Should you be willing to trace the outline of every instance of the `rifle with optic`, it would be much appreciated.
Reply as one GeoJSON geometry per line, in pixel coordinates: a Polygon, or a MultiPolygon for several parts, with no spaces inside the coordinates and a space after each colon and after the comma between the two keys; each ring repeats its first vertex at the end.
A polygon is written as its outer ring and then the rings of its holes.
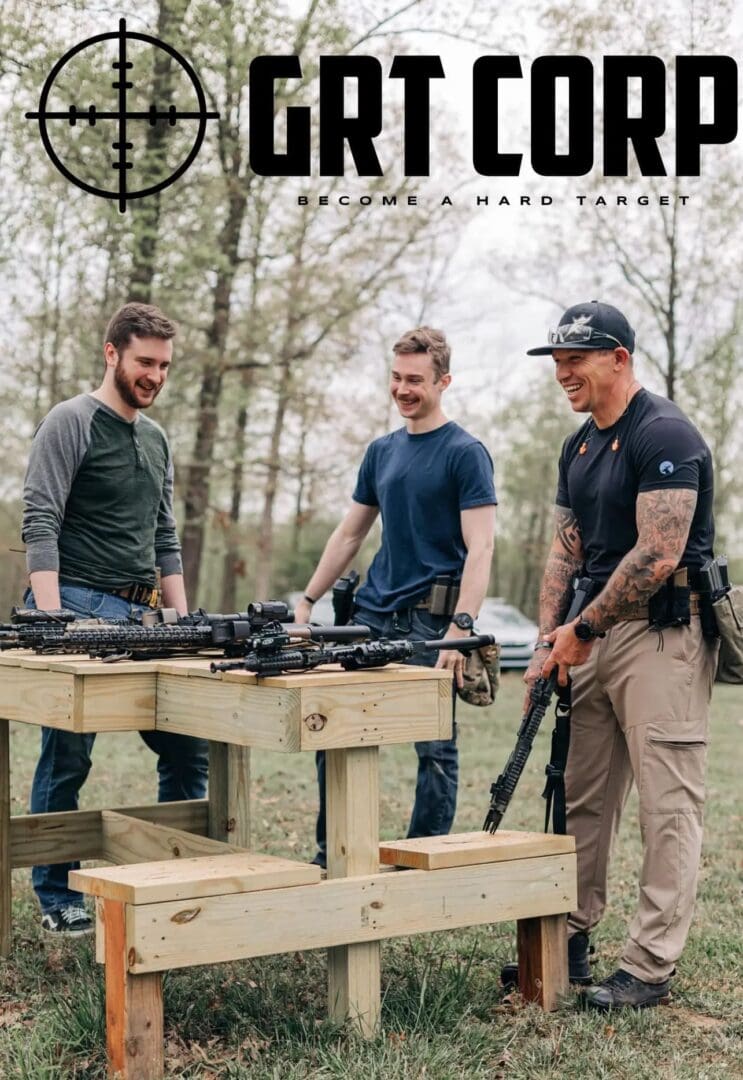
{"type": "Polygon", "coordinates": [[[142,613],[125,622],[91,619],[78,620],[73,612],[63,610],[48,612],[31,609],[13,608],[11,623],[0,625],[0,650],[23,648],[46,654],[84,654],[105,660],[169,658],[197,655],[202,652],[218,649],[227,657],[238,657],[250,653],[272,653],[300,641],[314,642],[358,640],[369,636],[370,630],[365,626],[338,627],[294,626],[293,612],[284,602],[271,601],[250,604],[246,611],[230,614],[209,614],[202,609],[179,617],[173,608],[142,613]]]}
{"type": "MultiPolygon", "coordinates": [[[[351,671],[385,666],[391,663],[400,663],[431,651],[457,650],[463,653],[494,644],[495,638],[491,635],[478,635],[471,637],[414,641],[408,640],[390,641],[382,639],[361,644],[331,647],[324,645],[295,649],[284,649],[273,652],[268,650],[249,652],[238,660],[215,661],[210,664],[211,672],[241,670],[261,676],[275,675],[296,671],[304,671],[331,664],[339,664],[344,670],[351,671]]],[[[334,629],[352,631],[359,627],[347,626],[334,629]]]]}

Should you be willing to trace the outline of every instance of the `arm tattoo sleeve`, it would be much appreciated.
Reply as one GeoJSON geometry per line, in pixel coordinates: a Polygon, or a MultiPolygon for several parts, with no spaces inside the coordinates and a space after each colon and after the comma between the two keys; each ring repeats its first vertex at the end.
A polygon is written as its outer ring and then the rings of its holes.
{"type": "Polygon", "coordinates": [[[636,518],[638,537],[636,544],[624,557],[597,598],[591,602],[584,614],[597,631],[603,631],[648,601],[677,567],[685,548],[697,501],[697,492],[690,489],[658,489],[637,495],[636,518]]]}
{"type": "Polygon", "coordinates": [[[579,526],[573,510],[560,506],[555,507],[555,534],[543,576],[540,592],[540,636],[544,636],[561,624],[570,602],[572,582],[583,564],[583,549],[579,526]]]}

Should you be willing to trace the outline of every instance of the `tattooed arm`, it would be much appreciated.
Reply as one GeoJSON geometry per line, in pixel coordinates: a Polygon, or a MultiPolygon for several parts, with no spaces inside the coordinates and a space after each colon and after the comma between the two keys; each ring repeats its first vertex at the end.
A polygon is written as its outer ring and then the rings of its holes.
{"type": "MultiPolygon", "coordinates": [[[[539,621],[539,638],[545,638],[562,623],[570,604],[573,580],[583,565],[583,545],[577,518],[571,509],[556,504],[555,511],[555,533],[545,567],[540,590],[539,621]]],[[[528,708],[530,687],[543,672],[543,665],[548,652],[541,649],[535,652],[523,678],[528,688],[524,701],[524,709],[528,708]]]]}
{"type": "Polygon", "coordinates": [[[544,637],[561,624],[570,604],[572,581],[583,565],[583,549],[580,531],[576,516],[571,509],[558,505],[555,508],[555,534],[544,571],[540,592],[539,618],[540,638],[544,637]]]}
{"type": "Polygon", "coordinates": [[[636,519],[638,536],[635,546],[624,556],[600,594],[589,605],[582,615],[598,632],[602,632],[622,619],[633,607],[646,603],[678,566],[685,548],[697,501],[697,492],[691,489],[679,488],[663,488],[639,493],[636,506],[636,519]]]}

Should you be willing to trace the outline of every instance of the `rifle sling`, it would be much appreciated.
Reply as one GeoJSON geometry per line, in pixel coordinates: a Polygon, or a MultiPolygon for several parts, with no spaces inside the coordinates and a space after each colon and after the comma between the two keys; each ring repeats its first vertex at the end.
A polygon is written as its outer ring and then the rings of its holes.
{"type": "Polygon", "coordinates": [[[569,680],[566,686],[557,688],[558,696],[555,713],[555,726],[552,733],[550,760],[545,769],[547,779],[542,796],[546,801],[545,825],[544,831],[549,832],[550,819],[552,816],[554,833],[564,835],[566,831],[566,809],[565,772],[567,764],[570,740],[571,685],[569,680]]]}

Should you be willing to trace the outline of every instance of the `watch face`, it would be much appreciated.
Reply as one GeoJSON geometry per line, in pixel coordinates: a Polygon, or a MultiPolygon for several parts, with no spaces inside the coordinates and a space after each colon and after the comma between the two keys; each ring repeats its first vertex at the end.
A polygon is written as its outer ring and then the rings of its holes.
{"type": "Polygon", "coordinates": [[[472,630],[474,626],[474,620],[472,616],[467,613],[459,613],[454,616],[452,621],[459,629],[466,630],[472,630]]]}
{"type": "Polygon", "coordinates": [[[594,635],[593,630],[589,623],[585,621],[580,621],[575,626],[575,635],[582,641],[589,641],[593,639],[594,635]]]}

